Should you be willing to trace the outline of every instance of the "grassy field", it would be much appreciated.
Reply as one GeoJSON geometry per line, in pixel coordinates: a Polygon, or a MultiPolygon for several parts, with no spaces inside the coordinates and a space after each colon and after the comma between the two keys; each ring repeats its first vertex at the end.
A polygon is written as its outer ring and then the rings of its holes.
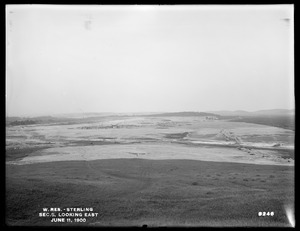
{"type": "Polygon", "coordinates": [[[294,197],[293,178],[294,167],[213,162],[207,162],[188,160],[162,160],[118,159],[114,160],[78,161],[57,162],[27,165],[8,165],[6,169],[6,188],[7,192],[6,211],[7,225],[62,225],[49,222],[50,218],[37,217],[44,207],[91,207],[99,214],[97,218],[88,218],[86,223],[73,223],[68,225],[133,226],[141,226],[145,224],[149,226],[288,226],[284,205],[293,204],[294,197]],[[256,214],[261,211],[274,211],[275,215],[267,217],[260,217],[256,214]]]}

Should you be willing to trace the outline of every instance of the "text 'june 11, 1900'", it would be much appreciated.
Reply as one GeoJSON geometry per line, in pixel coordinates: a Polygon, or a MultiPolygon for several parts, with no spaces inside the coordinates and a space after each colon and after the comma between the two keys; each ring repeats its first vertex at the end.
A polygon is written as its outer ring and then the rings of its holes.
{"type": "Polygon", "coordinates": [[[69,207],[71,208],[43,208],[41,212],[39,212],[38,216],[44,218],[50,218],[50,222],[57,223],[68,223],[79,222],[83,223],[87,222],[87,219],[91,219],[96,218],[98,217],[98,213],[93,210],[95,209],[91,208],[73,208],[69,207]]]}

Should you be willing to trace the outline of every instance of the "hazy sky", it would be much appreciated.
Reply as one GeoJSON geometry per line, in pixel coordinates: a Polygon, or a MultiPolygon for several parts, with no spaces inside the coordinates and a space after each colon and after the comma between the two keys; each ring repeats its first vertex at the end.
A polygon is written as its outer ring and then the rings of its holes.
{"type": "Polygon", "coordinates": [[[277,108],[294,109],[294,37],[293,5],[255,6],[127,6],[93,6],[7,5],[6,10],[6,107],[8,115],[36,115],[78,112],[139,112],[233,110],[255,110],[277,108]]]}

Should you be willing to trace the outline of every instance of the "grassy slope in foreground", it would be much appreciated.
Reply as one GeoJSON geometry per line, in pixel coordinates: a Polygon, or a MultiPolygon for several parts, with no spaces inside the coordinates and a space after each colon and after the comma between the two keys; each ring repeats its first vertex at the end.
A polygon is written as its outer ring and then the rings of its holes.
{"type": "Polygon", "coordinates": [[[6,170],[6,221],[8,225],[68,225],[51,223],[49,218],[41,218],[37,215],[45,207],[93,207],[99,214],[97,218],[88,218],[86,223],[82,224],[78,223],[69,225],[92,225],[107,226],[113,225],[124,226],[141,226],[145,223],[149,226],[271,226],[289,226],[283,207],[287,204],[293,204],[294,198],[294,167],[213,162],[208,162],[189,160],[164,160],[116,159],[114,160],[86,161],[72,161],[26,165],[21,166],[7,165],[6,170]],[[271,217],[257,217],[258,211],[274,211],[275,215],[271,217]]]}

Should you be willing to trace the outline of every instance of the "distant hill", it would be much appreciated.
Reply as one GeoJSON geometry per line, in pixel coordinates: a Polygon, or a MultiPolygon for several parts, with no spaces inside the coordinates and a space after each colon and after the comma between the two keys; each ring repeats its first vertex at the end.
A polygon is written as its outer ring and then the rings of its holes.
{"type": "Polygon", "coordinates": [[[221,111],[208,111],[208,113],[212,113],[217,114],[223,116],[272,116],[270,115],[275,116],[275,115],[282,116],[286,115],[289,116],[294,115],[294,110],[282,109],[271,109],[269,110],[260,110],[251,112],[242,110],[230,111],[225,111],[227,110],[221,111]]]}
{"type": "Polygon", "coordinates": [[[223,116],[247,116],[251,115],[251,112],[241,110],[231,111],[227,110],[224,110],[220,111],[209,111],[206,113],[210,113],[217,114],[223,116]]]}
{"type": "Polygon", "coordinates": [[[294,110],[280,109],[273,109],[269,110],[261,110],[253,112],[252,113],[252,114],[259,115],[294,115],[295,111],[294,110]]]}
{"type": "Polygon", "coordinates": [[[56,117],[48,116],[38,116],[36,117],[31,117],[32,119],[39,120],[43,120],[41,121],[48,120],[54,120],[55,118],[56,117]]]}
{"type": "Polygon", "coordinates": [[[22,120],[25,118],[21,117],[18,117],[14,116],[12,117],[6,117],[6,122],[10,122],[18,120],[22,120]]]}
{"type": "Polygon", "coordinates": [[[148,115],[145,116],[158,117],[173,117],[171,116],[176,117],[174,116],[179,117],[189,117],[193,116],[197,117],[197,116],[201,117],[206,116],[212,116],[219,117],[219,115],[211,113],[201,112],[174,112],[170,113],[164,113],[148,115]]]}

